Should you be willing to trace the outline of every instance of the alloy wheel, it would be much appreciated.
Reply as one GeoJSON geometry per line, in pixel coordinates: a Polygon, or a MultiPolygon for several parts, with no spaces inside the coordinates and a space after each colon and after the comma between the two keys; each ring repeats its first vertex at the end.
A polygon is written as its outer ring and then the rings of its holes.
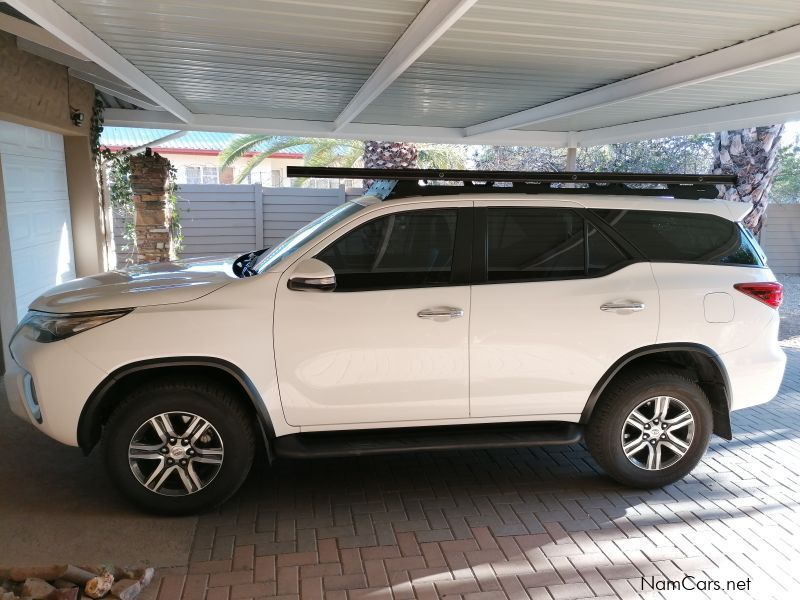
{"type": "Polygon", "coordinates": [[[621,437],[623,452],[630,462],[641,469],[650,470],[662,470],[674,465],[686,454],[691,446],[695,430],[694,417],[686,404],[676,398],[669,396],[657,396],[643,401],[632,410],[624,422],[621,437]]]}
{"type": "Polygon", "coordinates": [[[131,470],[140,484],[154,493],[170,496],[184,496],[196,493],[207,487],[219,472],[223,462],[224,452],[223,442],[218,432],[209,421],[195,414],[186,412],[165,412],[152,417],[140,425],[130,440],[128,451],[128,457],[131,470]]]}

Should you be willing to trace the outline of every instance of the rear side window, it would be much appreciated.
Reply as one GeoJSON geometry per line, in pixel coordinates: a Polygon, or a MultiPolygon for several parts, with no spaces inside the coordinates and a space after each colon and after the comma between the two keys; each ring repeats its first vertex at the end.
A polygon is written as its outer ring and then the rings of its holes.
{"type": "Polygon", "coordinates": [[[487,263],[489,281],[506,281],[518,279],[559,278],[583,275],[585,271],[584,220],[571,211],[559,209],[513,208],[490,208],[487,215],[488,245],[487,263]]]}
{"type": "Polygon", "coordinates": [[[717,216],[705,214],[653,211],[621,210],[594,210],[600,216],[650,260],[655,261],[690,262],[755,266],[762,266],[762,261],[740,225],[717,216]]]}
{"type": "Polygon", "coordinates": [[[613,244],[593,225],[587,223],[587,253],[588,257],[587,274],[594,275],[608,271],[627,261],[627,257],[613,244]]]}
{"type": "Polygon", "coordinates": [[[614,268],[627,260],[626,256],[579,214],[572,210],[555,208],[501,207],[487,209],[487,278],[489,282],[571,278],[598,274],[614,268]]]}
{"type": "Polygon", "coordinates": [[[451,279],[457,217],[456,209],[439,209],[403,212],[376,218],[347,233],[325,249],[316,257],[330,266],[336,274],[336,291],[347,291],[418,287],[448,284],[451,279]]]}

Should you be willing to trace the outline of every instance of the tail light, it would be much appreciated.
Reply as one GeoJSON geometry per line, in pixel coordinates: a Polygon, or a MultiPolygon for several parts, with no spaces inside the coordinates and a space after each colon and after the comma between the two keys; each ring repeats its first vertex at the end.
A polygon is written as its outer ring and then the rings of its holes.
{"type": "Polygon", "coordinates": [[[783,298],[783,285],[777,282],[755,282],[753,283],[742,283],[734,284],[734,288],[743,293],[751,297],[764,303],[772,308],[776,309],[781,305],[783,298]]]}

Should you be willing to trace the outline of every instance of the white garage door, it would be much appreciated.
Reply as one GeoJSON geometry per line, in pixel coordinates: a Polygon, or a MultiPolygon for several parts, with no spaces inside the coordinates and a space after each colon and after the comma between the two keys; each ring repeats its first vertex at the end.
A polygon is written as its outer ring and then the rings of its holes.
{"type": "MultiPolygon", "coordinates": [[[[63,140],[62,136],[41,130],[0,121],[0,160],[2,172],[17,314],[18,320],[24,315],[30,302],[50,287],[75,278],[73,251],[63,140]]],[[[7,277],[8,273],[1,273],[0,277],[7,277]]]]}

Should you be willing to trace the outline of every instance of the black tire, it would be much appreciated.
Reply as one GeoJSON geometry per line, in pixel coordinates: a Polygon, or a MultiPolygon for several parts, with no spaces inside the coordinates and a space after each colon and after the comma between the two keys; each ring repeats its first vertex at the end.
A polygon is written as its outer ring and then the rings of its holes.
{"type": "MultiPolygon", "coordinates": [[[[112,413],[104,429],[103,440],[105,462],[110,477],[123,494],[134,503],[147,511],[170,515],[192,514],[218,506],[233,495],[244,482],[251,468],[255,451],[255,417],[249,413],[231,390],[212,381],[184,381],[172,379],[159,379],[140,386],[127,395],[112,413]],[[224,452],[220,466],[197,465],[198,469],[214,469],[206,486],[185,495],[164,495],[146,488],[137,478],[129,461],[129,446],[134,436],[147,421],[163,413],[190,413],[207,421],[215,431],[209,437],[221,438],[224,452]]],[[[173,415],[179,426],[182,419],[173,415]]]]}
{"type": "Polygon", "coordinates": [[[592,455],[602,468],[615,480],[629,486],[641,488],[658,488],[678,481],[692,471],[706,452],[713,426],[713,414],[707,397],[699,386],[680,372],[666,367],[660,367],[655,369],[638,371],[623,375],[611,383],[602,395],[585,430],[585,440],[592,455]],[[631,462],[623,450],[622,435],[626,420],[633,410],[644,401],[658,396],[668,396],[679,400],[691,413],[694,420],[694,435],[685,454],[673,464],[657,470],[648,470],[631,462]]]}

